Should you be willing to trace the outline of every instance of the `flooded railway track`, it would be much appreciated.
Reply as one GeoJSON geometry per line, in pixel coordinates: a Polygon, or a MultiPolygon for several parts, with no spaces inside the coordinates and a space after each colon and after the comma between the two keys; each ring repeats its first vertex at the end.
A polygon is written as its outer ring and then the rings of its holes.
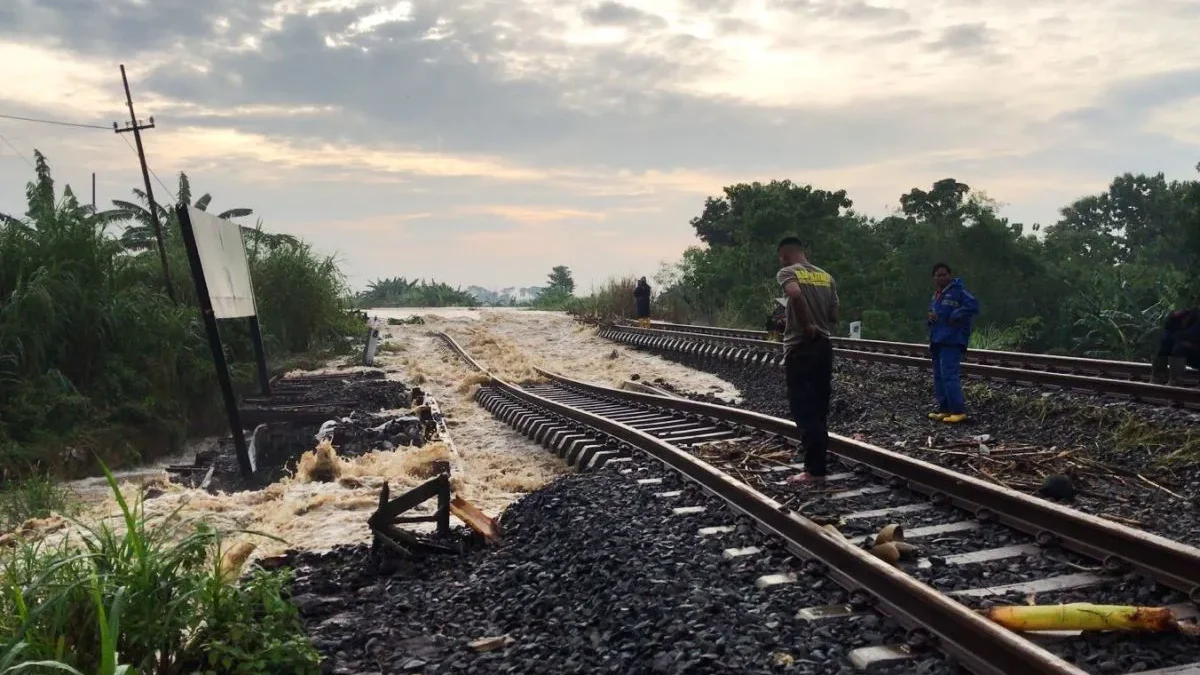
{"type": "MultiPolygon", "coordinates": [[[[759,577],[748,593],[829,578],[848,591],[843,602],[800,608],[796,620],[836,622],[879,613],[909,629],[908,639],[862,645],[847,656],[853,665],[863,669],[900,663],[935,650],[974,673],[1107,673],[1111,672],[1200,673],[1200,641],[1177,632],[1147,636],[1111,633],[1014,633],[981,616],[978,609],[999,604],[1024,604],[1032,596],[1041,604],[1086,601],[1108,604],[1164,605],[1180,620],[1194,619],[1200,592],[1200,550],[848,438],[831,436],[834,472],[822,491],[787,486],[784,477],[800,468],[778,457],[792,454],[797,435],[791,422],[751,412],[651,393],[609,388],[543,372],[543,382],[519,386],[493,377],[477,391],[476,400],[498,418],[580,468],[636,472],[638,486],[651,491],[679,518],[712,510],[707,502],[721,502],[794,555],[798,562],[759,577]],[[911,561],[883,561],[869,550],[886,532],[916,552],[911,561]]],[[[763,546],[728,546],[722,555],[731,562],[763,554],[763,546]]],[[[483,373],[487,371],[448,336],[442,335],[448,349],[483,373]]],[[[708,537],[732,536],[737,528],[732,524],[705,527],[696,534],[708,537]]]]}

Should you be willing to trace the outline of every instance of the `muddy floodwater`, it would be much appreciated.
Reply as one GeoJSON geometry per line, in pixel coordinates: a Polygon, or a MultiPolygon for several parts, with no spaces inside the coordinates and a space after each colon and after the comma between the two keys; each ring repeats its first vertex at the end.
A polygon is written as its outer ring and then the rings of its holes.
{"type": "MultiPolygon", "coordinates": [[[[337,545],[370,541],[366,520],[374,508],[384,480],[395,491],[422,483],[433,460],[451,459],[455,465],[454,490],[493,516],[511,502],[569,470],[560,460],[497,421],[475,404],[473,396],[481,378],[444,350],[433,333],[445,330],[496,376],[516,382],[538,378],[535,367],[613,386],[635,375],[646,382],[660,378],[683,390],[711,392],[724,398],[739,398],[738,390],[726,381],[649,355],[636,353],[597,338],[594,329],[577,324],[564,314],[514,309],[384,309],[367,310],[368,314],[382,319],[421,316],[424,324],[382,327],[383,342],[376,362],[390,378],[421,387],[437,399],[447,419],[451,443],[376,452],[342,461],[341,480],[329,483],[309,482],[301,472],[259,490],[215,495],[169,483],[165,469],[170,464],[190,464],[196,451],[216,442],[214,438],[193,442],[184,454],[116,474],[124,491],[130,496],[145,491],[153,497],[144,501],[145,512],[153,521],[202,520],[257,544],[255,557],[277,554],[289,548],[325,550],[337,545]]],[[[79,521],[93,523],[103,520],[120,529],[119,509],[103,479],[95,478],[68,483],[86,507],[79,521]]],[[[50,518],[31,527],[28,536],[55,541],[72,531],[73,525],[60,518],[50,518]]],[[[320,372],[340,372],[333,362],[320,372]]]]}

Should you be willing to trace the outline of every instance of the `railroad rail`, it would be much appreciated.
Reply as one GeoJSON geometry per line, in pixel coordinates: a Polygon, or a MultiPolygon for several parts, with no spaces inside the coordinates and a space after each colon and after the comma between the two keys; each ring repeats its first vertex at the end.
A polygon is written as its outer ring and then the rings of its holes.
{"type": "MultiPolygon", "coordinates": [[[[975,673],[1086,673],[1033,641],[986,620],[963,603],[1006,593],[1051,593],[1102,585],[1110,576],[1136,570],[1192,599],[1172,608],[1182,619],[1196,616],[1194,602],[1200,599],[1200,550],[1054,504],[877,447],[835,435],[830,436],[836,463],[850,470],[829,476],[830,484],[848,488],[825,496],[827,501],[854,504],[875,495],[911,494],[912,502],[841,514],[842,522],[865,522],[939,510],[967,511],[969,515],[942,517],[940,523],[908,530],[910,540],[992,527],[1013,528],[1032,543],[972,551],[944,558],[939,564],[968,565],[1010,560],[1034,554],[1041,547],[1056,546],[1103,562],[1098,570],[1034,579],[1002,586],[979,586],[942,592],[861,549],[857,543],[825,528],[759,489],[698,457],[698,450],[757,439],[784,445],[798,441],[795,426],[786,420],[712,404],[590,384],[540,370],[545,381],[519,386],[494,377],[477,391],[476,400],[491,413],[580,468],[592,469],[645,456],[657,461],[752,520],[759,529],[778,538],[815,573],[824,574],[919,635],[929,635],[938,648],[975,673]],[[850,487],[867,479],[890,483],[850,487]]],[[[912,656],[910,645],[877,645],[853,651],[850,659],[860,666],[912,656]]],[[[769,489],[775,478],[800,467],[781,464],[759,474],[758,488],[769,489]]],[[[448,349],[480,372],[488,372],[447,335],[439,334],[448,349]]],[[[841,613],[818,607],[809,616],[829,619],[853,615],[862,608],[845,607],[841,613]]],[[[779,574],[761,577],[759,587],[797,582],[795,575],[779,574]]],[[[729,549],[725,557],[754,554],[753,550],[729,549]]],[[[674,511],[684,515],[702,507],[680,507],[674,511]]],[[[1193,673],[1176,667],[1151,672],[1193,673]]]]}
{"type": "MultiPolygon", "coordinates": [[[[981,357],[981,352],[971,351],[961,368],[964,375],[989,379],[1054,386],[1120,396],[1161,404],[1200,408],[1200,387],[1183,387],[1155,384],[1147,381],[1083,375],[1072,372],[1059,372],[1041,367],[1011,367],[988,364],[985,359],[997,359],[996,353],[1040,359],[1059,359],[1068,358],[998,352],[988,352],[981,357]]],[[[693,332],[664,328],[645,328],[623,325],[601,327],[599,333],[601,337],[636,347],[679,352],[734,361],[773,366],[783,366],[783,348],[780,343],[733,335],[693,332]]],[[[859,344],[867,341],[836,338],[834,355],[844,358],[927,369],[929,364],[928,358],[873,349],[860,349],[859,344]]],[[[900,343],[874,343],[886,345],[899,345],[919,351],[925,347],[900,343]]],[[[733,329],[708,329],[731,332],[733,329]]]]}
{"type": "MultiPolygon", "coordinates": [[[[970,350],[965,357],[967,362],[1026,369],[1035,369],[1061,373],[1099,376],[1111,379],[1128,379],[1149,382],[1151,377],[1151,365],[1146,363],[993,350],[970,350]]],[[[928,346],[923,344],[834,337],[834,347],[861,352],[875,352],[923,358],[928,357],[928,346]]],[[[765,331],[713,327],[665,322],[651,322],[651,327],[671,331],[766,341],[767,335],[765,331]]]]}

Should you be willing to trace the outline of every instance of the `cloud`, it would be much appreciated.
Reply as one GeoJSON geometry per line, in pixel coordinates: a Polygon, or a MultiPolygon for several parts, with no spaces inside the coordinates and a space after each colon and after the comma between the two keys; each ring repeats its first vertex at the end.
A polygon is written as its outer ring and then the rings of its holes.
{"type": "Polygon", "coordinates": [[[853,22],[876,22],[903,23],[909,21],[911,15],[904,9],[873,4],[864,0],[768,0],[770,6],[775,9],[796,14],[802,14],[807,18],[846,20],[853,22]]]}
{"type": "Polygon", "coordinates": [[[88,52],[119,52],[125,56],[131,57],[175,47],[180,44],[229,43],[235,39],[239,28],[259,25],[273,15],[272,3],[255,0],[155,0],[148,2],[133,0],[4,0],[7,7],[0,9],[0,37],[27,38],[31,36],[45,36],[54,38],[53,45],[88,52]]]}
{"type": "MultiPolygon", "coordinates": [[[[877,216],[894,208],[898,194],[951,174],[1008,202],[1015,219],[1049,220],[1064,200],[1103,186],[1114,172],[1145,169],[1193,173],[1196,132],[1185,111],[1200,92],[1200,74],[1177,65],[1200,62],[1200,48],[1185,19],[1194,3],[1172,0],[1148,8],[1131,0],[988,3],[966,0],[656,0],[572,4],[554,0],[210,0],[0,0],[0,113],[105,124],[125,116],[117,63],[127,62],[139,112],[159,125],[145,136],[152,167],[169,182],[182,169],[222,204],[253,206],[268,222],[342,253],[354,278],[417,273],[470,283],[526,283],[541,276],[545,255],[577,267],[582,279],[672,256],[693,240],[689,222],[709,195],[734,182],[786,178],[849,191],[858,208],[877,216]],[[483,241],[489,232],[505,244],[503,261],[484,248],[477,259],[461,253],[465,241],[483,241]]],[[[97,170],[101,197],[124,196],[141,180],[132,151],[111,131],[69,131],[0,121],[0,132],[27,156],[34,146],[46,150],[62,180],[84,185],[97,170]]],[[[29,168],[0,146],[0,210],[16,210],[29,168]]]]}
{"type": "Polygon", "coordinates": [[[582,220],[601,221],[606,218],[604,213],[577,209],[566,207],[541,207],[525,205],[485,205],[463,209],[460,212],[467,214],[481,214],[499,217],[515,223],[526,224],[541,224],[569,220],[582,220]]]}
{"type": "Polygon", "coordinates": [[[885,44],[896,44],[912,42],[921,39],[925,34],[919,29],[901,29],[903,30],[890,31],[885,33],[873,35],[863,41],[866,42],[885,44]]]}
{"type": "Polygon", "coordinates": [[[662,29],[667,27],[667,21],[661,17],[627,5],[611,0],[606,0],[598,4],[584,9],[581,14],[586,20],[594,25],[603,26],[615,26],[629,28],[645,28],[662,29]]]}
{"type": "Polygon", "coordinates": [[[716,22],[717,32],[722,35],[741,35],[754,34],[760,32],[760,24],[736,17],[725,17],[720,19],[716,22]]]}
{"type": "Polygon", "coordinates": [[[933,51],[939,51],[962,55],[980,54],[993,42],[987,26],[983,23],[969,23],[950,26],[943,30],[939,38],[930,44],[929,48],[933,51]]]}

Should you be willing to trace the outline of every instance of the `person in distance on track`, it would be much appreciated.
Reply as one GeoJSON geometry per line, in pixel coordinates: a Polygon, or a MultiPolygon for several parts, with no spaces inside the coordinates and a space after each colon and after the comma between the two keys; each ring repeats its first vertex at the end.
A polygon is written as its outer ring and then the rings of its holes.
{"type": "Polygon", "coordinates": [[[766,337],[767,341],[776,342],[780,341],[786,326],[786,321],[785,312],[787,304],[786,299],[777,299],[773,304],[773,310],[766,321],[766,337]]]}
{"type": "Polygon", "coordinates": [[[1200,370],[1200,308],[1175,310],[1167,318],[1160,338],[1159,349],[1152,366],[1152,379],[1155,383],[1181,386],[1187,366],[1200,370]]]}
{"type": "Polygon", "coordinates": [[[946,263],[936,263],[933,268],[935,291],[930,302],[927,318],[929,329],[930,350],[933,366],[934,391],[938,410],[930,414],[929,418],[949,423],[957,423],[966,420],[965,399],[961,384],[960,363],[969,343],[974,317],[979,313],[979,301],[965,289],[961,278],[952,278],[951,268],[946,263]]]}
{"type": "Polygon", "coordinates": [[[832,332],[836,324],[839,301],[833,276],[807,261],[804,244],[797,237],[786,237],[778,245],[778,257],[782,267],[777,274],[777,281],[785,294],[785,327],[782,341],[785,349],[785,372],[787,392],[791,414],[800,432],[804,456],[805,471],[789,478],[788,483],[810,483],[823,481],[827,473],[828,432],[827,424],[832,388],[832,332]]]}
{"type": "Polygon", "coordinates": [[[650,305],[651,289],[645,277],[641,277],[637,283],[634,290],[635,308],[635,315],[639,325],[642,327],[649,327],[650,323],[650,305]]]}

